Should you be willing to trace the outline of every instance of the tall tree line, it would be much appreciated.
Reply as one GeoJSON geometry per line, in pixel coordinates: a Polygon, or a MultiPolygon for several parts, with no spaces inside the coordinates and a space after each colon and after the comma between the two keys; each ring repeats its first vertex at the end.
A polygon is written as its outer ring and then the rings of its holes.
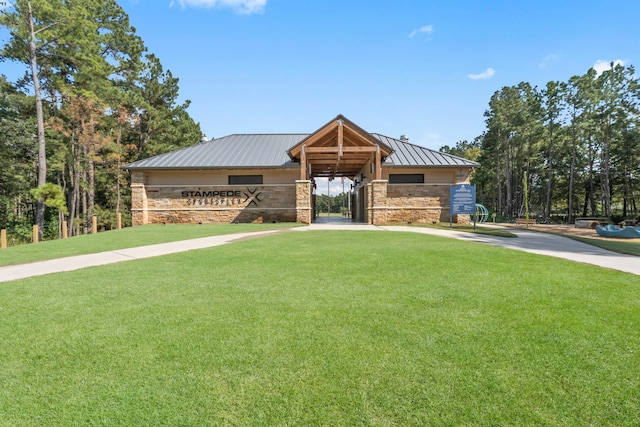
{"type": "Polygon", "coordinates": [[[442,150],[478,161],[482,165],[474,174],[473,181],[477,186],[478,200],[499,216],[510,219],[524,214],[525,196],[532,210],[540,219],[574,221],[577,216],[593,216],[606,217],[615,221],[625,218],[637,218],[639,214],[640,192],[640,84],[633,67],[611,64],[611,68],[599,74],[592,68],[585,75],[571,77],[567,82],[551,81],[541,90],[525,82],[496,91],[491,98],[486,113],[486,131],[473,142],[461,141],[454,147],[443,147],[442,150]],[[528,194],[523,193],[525,176],[527,180],[528,194]]]}
{"type": "Polygon", "coordinates": [[[11,2],[0,1],[0,27],[8,34],[0,52],[0,61],[12,61],[24,65],[25,75],[13,83],[0,74],[0,225],[25,236],[34,222],[47,238],[59,235],[62,222],[66,221],[70,235],[86,233],[92,216],[97,214],[103,228],[113,228],[118,211],[129,219],[130,196],[127,176],[120,168],[123,164],[198,142],[202,134],[199,125],[188,115],[189,100],[180,105],[178,81],[145,46],[126,14],[115,0],[15,0],[11,2]]]}

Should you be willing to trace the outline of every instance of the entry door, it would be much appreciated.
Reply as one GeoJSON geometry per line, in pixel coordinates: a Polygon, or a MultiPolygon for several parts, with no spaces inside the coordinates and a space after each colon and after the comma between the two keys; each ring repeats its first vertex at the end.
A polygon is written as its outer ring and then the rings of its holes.
{"type": "Polygon", "coordinates": [[[366,187],[363,186],[358,189],[357,206],[356,213],[357,211],[357,215],[356,222],[367,223],[366,212],[366,204],[367,198],[366,191],[366,187]]]}

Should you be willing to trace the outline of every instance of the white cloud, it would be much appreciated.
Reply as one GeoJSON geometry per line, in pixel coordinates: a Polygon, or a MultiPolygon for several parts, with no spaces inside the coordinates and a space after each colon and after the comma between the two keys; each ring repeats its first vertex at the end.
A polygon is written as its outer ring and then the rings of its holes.
{"type": "Polygon", "coordinates": [[[430,35],[432,34],[434,30],[433,25],[429,25],[425,26],[422,26],[422,27],[418,29],[414,29],[409,35],[410,39],[411,38],[419,34],[426,34],[430,35]]]}
{"type": "Polygon", "coordinates": [[[477,74],[468,74],[468,78],[473,79],[471,80],[487,79],[491,78],[495,73],[495,70],[492,68],[488,68],[488,69],[481,73],[477,74]]]}
{"type": "Polygon", "coordinates": [[[182,7],[198,7],[211,8],[215,7],[224,8],[226,7],[234,9],[237,13],[245,14],[264,13],[267,2],[267,0],[175,0],[177,1],[172,0],[169,6],[173,6],[177,2],[182,7]]]}
{"type": "Polygon", "coordinates": [[[618,59],[613,61],[603,60],[597,60],[593,67],[592,66],[599,76],[601,74],[605,71],[610,70],[612,69],[611,64],[612,62],[614,67],[615,66],[619,65],[623,66],[625,65],[625,61],[618,59]]]}
{"type": "Polygon", "coordinates": [[[539,68],[544,68],[551,63],[556,61],[558,58],[559,57],[555,54],[550,54],[543,58],[543,59],[539,65],[539,68]]]}

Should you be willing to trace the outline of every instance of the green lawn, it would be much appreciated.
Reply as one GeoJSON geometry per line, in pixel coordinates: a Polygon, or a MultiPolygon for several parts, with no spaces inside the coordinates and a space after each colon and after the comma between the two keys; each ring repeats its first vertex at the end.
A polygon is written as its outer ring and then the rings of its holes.
{"type": "Polygon", "coordinates": [[[486,227],[478,224],[474,227],[473,223],[469,224],[459,224],[455,223],[451,224],[443,222],[439,222],[434,224],[424,223],[414,223],[410,224],[402,223],[390,223],[386,225],[392,226],[396,225],[401,226],[405,226],[431,228],[457,231],[489,235],[510,238],[517,238],[517,235],[503,228],[498,228],[486,227]]]}
{"type": "Polygon", "coordinates": [[[629,255],[640,256],[640,239],[635,240],[631,239],[626,240],[622,239],[606,239],[608,240],[586,238],[574,236],[566,236],[575,240],[598,247],[615,252],[629,255]]]}
{"type": "Polygon", "coordinates": [[[325,212],[318,212],[317,215],[317,217],[328,217],[339,218],[337,217],[343,218],[343,217],[342,213],[338,212],[333,212],[329,213],[325,212]]]}
{"type": "Polygon", "coordinates": [[[282,425],[483,425],[635,426],[640,424],[640,277],[517,251],[411,233],[385,232],[308,231],[284,233],[213,248],[0,284],[0,426],[81,425],[129,426],[282,425]]]}
{"type": "Polygon", "coordinates": [[[77,255],[107,251],[210,236],[271,229],[278,228],[289,228],[299,225],[290,223],[268,224],[184,224],[148,225],[79,236],[68,239],[55,240],[0,249],[0,266],[17,264],[77,255]]]}

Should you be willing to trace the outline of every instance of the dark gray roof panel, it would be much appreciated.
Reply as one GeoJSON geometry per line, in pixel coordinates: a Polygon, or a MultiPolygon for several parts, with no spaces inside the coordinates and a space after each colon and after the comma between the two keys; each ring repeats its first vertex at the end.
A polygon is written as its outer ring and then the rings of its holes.
{"type": "MultiPolygon", "coordinates": [[[[288,154],[290,148],[309,136],[309,134],[234,134],[209,141],[168,153],[145,159],[126,165],[123,169],[192,169],[285,167],[294,165],[288,154]]],[[[383,165],[405,166],[460,167],[479,167],[478,163],[465,159],[412,144],[408,142],[373,133],[372,136],[393,149],[393,153],[387,157],[383,165]]]]}
{"type": "Polygon", "coordinates": [[[285,167],[293,164],[287,153],[289,148],[308,136],[308,134],[234,134],[209,141],[164,154],[141,160],[124,166],[125,169],[199,169],[240,167],[244,168],[257,167],[285,167]]]}
{"type": "Polygon", "coordinates": [[[423,147],[401,140],[374,133],[372,135],[379,140],[393,149],[395,151],[384,161],[383,165],[406,166],[425,166],[442,167],[453,166],[457,167],[461,166],[476,167],[480,166],[478,163],[452,155],[423,147]]]}

